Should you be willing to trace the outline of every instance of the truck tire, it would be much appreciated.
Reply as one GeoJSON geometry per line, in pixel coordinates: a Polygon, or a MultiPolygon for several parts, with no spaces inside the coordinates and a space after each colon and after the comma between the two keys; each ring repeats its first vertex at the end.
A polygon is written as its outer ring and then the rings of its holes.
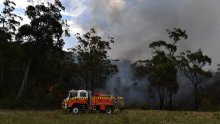
{"type": "Polygon", "coordinates": [[[107,115],[108,113],[108,115],[112,114],[113,110],[111,107],[107,107],[105,111],[107,115]]]}
{"type": "Polygon", "coordinates": [[[72,108],[72,114],[79,114],[80,110],[79,107],[75,106],[73,107],[72,108]]]}

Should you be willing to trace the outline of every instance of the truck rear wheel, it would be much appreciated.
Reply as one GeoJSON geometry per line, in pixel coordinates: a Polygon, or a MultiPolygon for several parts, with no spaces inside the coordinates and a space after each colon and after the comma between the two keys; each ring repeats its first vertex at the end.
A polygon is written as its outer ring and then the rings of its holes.
{"type": "Polygon", "coordinates": [[[108,113],[108,115],[112,114],[113,110],[111,107],[107,107],[105,111],[107,115],[108,113]]]}
{"type": "Polygon", "coordinates": [[[72,108],[72,114],[79,114],[80,110],[79,111],[79,107],[75,106],[72,108]]]}

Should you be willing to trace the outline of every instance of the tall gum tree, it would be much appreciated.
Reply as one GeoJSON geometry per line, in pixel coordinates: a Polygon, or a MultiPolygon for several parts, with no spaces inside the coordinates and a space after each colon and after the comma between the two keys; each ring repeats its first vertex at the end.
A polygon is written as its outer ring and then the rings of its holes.
{"type": "Polygon", "coordinates": [[[196,110],[198,110],[199,105],[198,86],[202,83],[202,79],[204,79],[204,77],[211,77],[212,75],[210,71],[204,69],[204,68],[206,65],[210,65],[212,61],[211,62],[211,58],[206,55],[205,56],[200,48],[198,51],[193,52],[189,51],[183,52],[181,53],[177,60],[179,69],[181,70],[183,74],[187,77],[193,86],[194,90],[195,111],[196,110]]]}
{"type": "Polygon", "coordinates": [[[25,12],[28,17],[31,21],[30,20],[30,24],[21,26],[17,35],[17,40],[26,47],[27,52],[27,63],[23,79],[18,93],[16,99],[18,99],[22,96],[27,80],[31,66],[31,62],[33,65],[35,61],[40,59],[44,61],[46,57],[47,59],[48,52],[52,53],[58,57],[62,57],[64,54],[62,49],[64,44],[63,38],[62,37],[63,35],[67,36],[71,35],[69,33],[68,27],[69,28],[66,21],[62,19],[61,11],[65,10],[64,6],[62,4],[59,0],[55,0],[54,3],[42,3],[35,5],[30,5],[27,7],[25,12]]]}
{"type": "Polygon", "coordinates": [[[187,36],[185,30],[181,30],[180,28],[175,28],[172,30],[167,30],[169,37],[172,40],[169,42],[161,40],[152,42],[149,46],[149,47],[153,49],[154,57],[150,60],[145,61],[141,61],[137,62],[145,63],[143,67],[138,67],[136,68],[137,72],[138,73],[143,76],[144,75],[148,75],[149,80],[150,80],[153,87],[157,88],[159,96],[160,104],[160,109],[163,109],[164,101],[167,91],[169,98],[169,109],[172,109],[172,97],[178,90],[177,75],[177,71],[176,58],[175,54],[177,50],[177,43],[183,39],[187,39],[187,36]]]}
{"type": "Polygon", "coordinates": [[[76,34],[76,38],[78,39],[78,45],[74,48],[72,50],[77,56],[77,62],[81,71],[81,77],[84,79],[85,83],[85,89],[87,90],[91,89],[93,94],[96,84],[96,83],[100,82],[104,82],[107,78],[116,72],[117,72],[117,66],[111,63],[111,61],[108,56],[107,53],[111,48],[111,46],[110,45],[114,43],[114,39],[111,37],[104,41],[102,37],[96,35],[95,29],[91,29],[90,32],[88,32],[81,36],[80,33],[76,34]]]}
{"type": "Polygon", "coordinates": [[[20,22],[22,19],[21,17],[13,13],[14,10],[16,5],[13,1],[8,0],[4,0],[3,5],[3,9],[1,13],[0,14],[0,57],[1,61],[0,61],[1,66],[0,82],[0,99],[2,95],[2,93],[3,79],[5,67],[4,67],[7,56],[6,54],[9,49],[8,50],[10,43],[8,42],[12,42],[14,39],[15,33],[17,29],[17,28],[20,24],[20,22]]]}

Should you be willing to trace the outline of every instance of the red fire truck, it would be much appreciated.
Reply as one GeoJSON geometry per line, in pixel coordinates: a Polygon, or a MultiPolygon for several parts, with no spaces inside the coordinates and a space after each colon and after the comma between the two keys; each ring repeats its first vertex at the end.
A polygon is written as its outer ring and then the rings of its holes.
{"type": "Polygon", "coordinates": [[[78,114],[80,112],[84,112],[88,110],[91,112],[94,111],[106,112],[107,114],[111,114],[113,111],[117,109],[118,110],[124,109],[124,99],[122,98],[124,97],[107,95],[103,93],[98,93],[93,96],[91,95],[91,91],[83,90],[70,90],[68,96],[62,103],[62,108],[74,114],[78,114]]]}

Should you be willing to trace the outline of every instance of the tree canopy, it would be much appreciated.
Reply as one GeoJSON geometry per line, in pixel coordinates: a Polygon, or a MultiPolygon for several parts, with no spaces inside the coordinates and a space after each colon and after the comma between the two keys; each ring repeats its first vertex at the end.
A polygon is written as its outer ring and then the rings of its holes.
{"type": "Polygon", "coordinates": [[[197,110],[199,105],[198,96],[198,87],[202,82],[202,80],[200,80],[205,78],[203,77],[208,77],[212,76],[211,72],[209,70],[205,70],[204,67],[211,64],[211,58],[206,55],[204,55],[200,48],[198,51],[192,52],[190,51],[182,52],[180,56],[178,56],[178,61],[177,59],[178,66],[185,76],[189,79],[192,84],[194,88],[195,100],[195,109],[197,110]]]}
{"type": "Polygon", "coordinates": [[[110,45],[114,43],[114,38],[110,37],[106,40],[104,40],[99,36],[96,35],[96,33],[95,29],[91,29],[90,32],[85,33],[82,37],[79,33],[75,35],[78,40],[79,44],[74,48],[71,50],[76,53],[77,58],[77,62],[81,71],[81,76],[84,80],[85,84],[85,89],[89,89],[93,91],[94,91],[95,82],[96,83],[101,82],[105,83],[103,82],[110,76],[116,72],[117,72],[117,66],[111,63],[111,61],[108,57],[107,52],[111,49],[110,45]]]}

